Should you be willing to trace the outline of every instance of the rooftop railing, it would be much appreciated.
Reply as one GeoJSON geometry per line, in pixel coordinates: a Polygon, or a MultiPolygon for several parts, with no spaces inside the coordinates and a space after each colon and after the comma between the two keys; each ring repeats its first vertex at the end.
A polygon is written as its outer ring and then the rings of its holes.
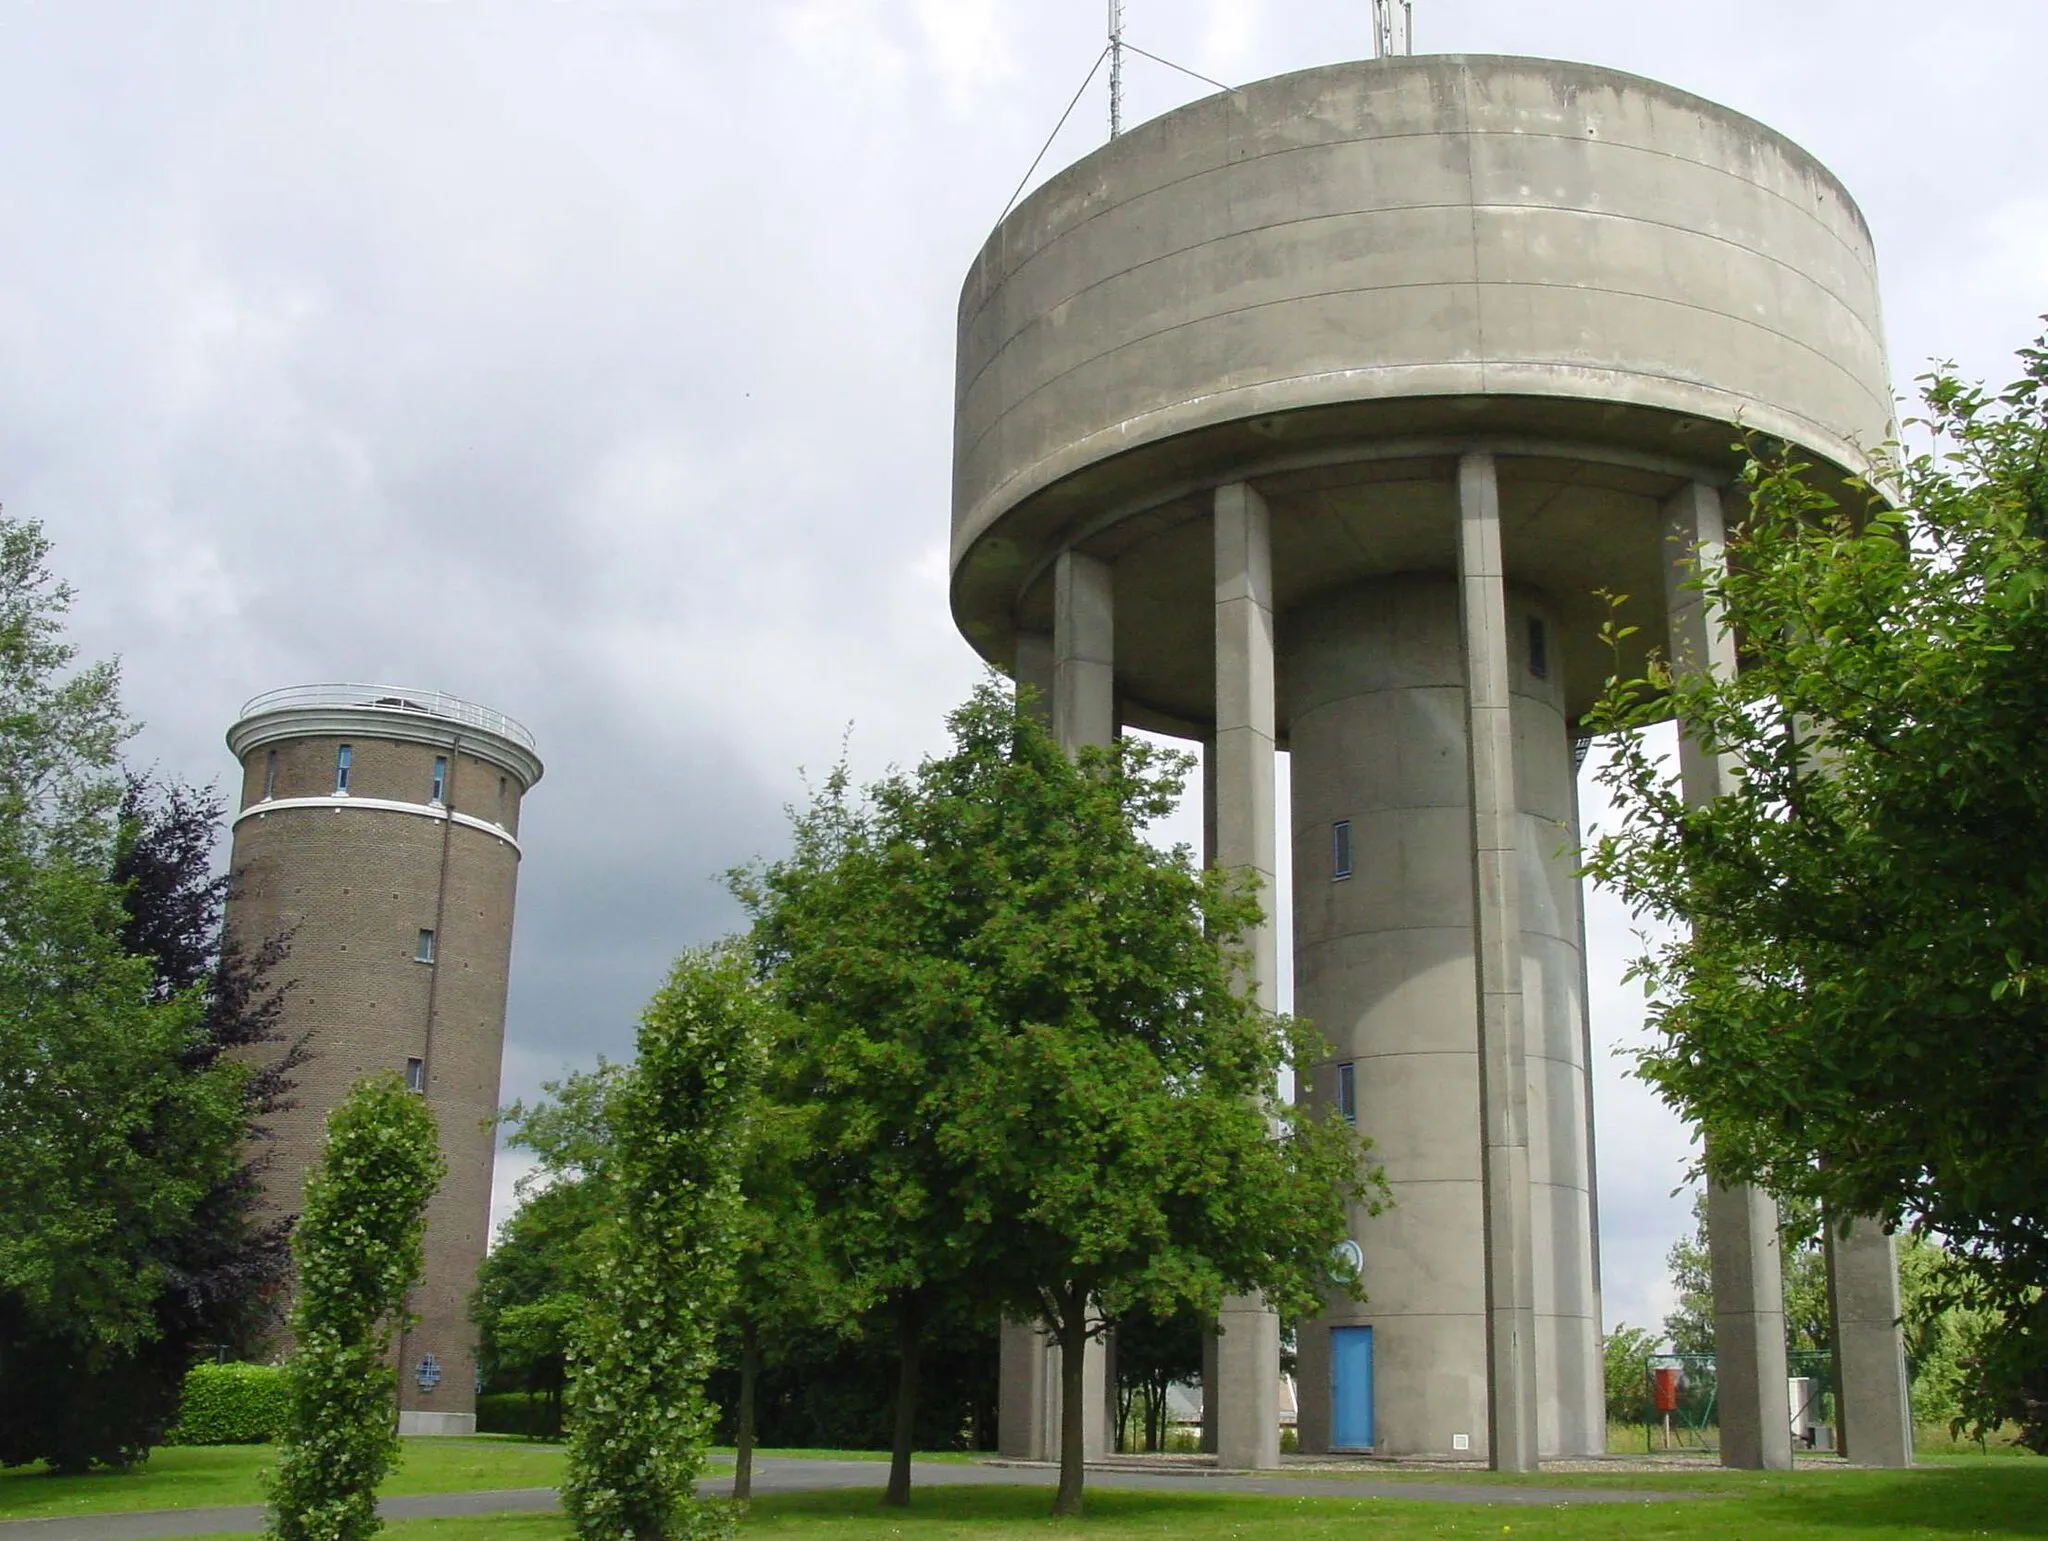
{"type": "Polygon", "coordinates": [[[523,724],[500,712],[442,692],[383,685],[330,683],[286,687],[261,694],[245,703],[241,712],[242,720],[276,711],[306,708],[340,708],[365,709],[432,718],[492,733],[537,754],[535,737],[523,724]]]}

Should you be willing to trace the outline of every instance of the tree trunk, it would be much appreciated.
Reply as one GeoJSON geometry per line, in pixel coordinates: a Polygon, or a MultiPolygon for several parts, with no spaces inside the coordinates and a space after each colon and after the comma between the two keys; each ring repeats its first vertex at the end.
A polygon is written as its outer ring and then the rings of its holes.
{"type": "Polygon", "coordinates": [[[757,1328],[751,1320],[742,1326],[739,1394],[738,1398],[735,1467],[732,1498],[742,1504],[750,1501],[760,1357],[757,1328]]]}
{"type": "Polygon", "coordinates": [[[921,1344],[921,1326],[918,1296],[913,1292],[903,1296],[897,1320],[899,1367],[890,1473],[882,1501],[884,1507],[908,1507],[910,1500],[911,1460],[921,1344]]]}
{"type": "Polygon", "coordinates": [[[1085,1415],[1084,1364],[1087,1336],[1087,1291],[1079,1286],[1062,1292],[1062,1318],[1057,1327],[1061,1350],[1061,1413],[1060,1478],[1052,1516],[1078,1518],[1082,1514],[1085,1467],[1085,1415]]]}

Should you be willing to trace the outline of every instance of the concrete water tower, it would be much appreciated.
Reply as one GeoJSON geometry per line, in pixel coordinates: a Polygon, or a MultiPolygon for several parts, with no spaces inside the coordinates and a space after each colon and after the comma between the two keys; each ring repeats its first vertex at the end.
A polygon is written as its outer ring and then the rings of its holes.
{"type": "MultiPolygon", "coordinates": [[[[954,617],[981,655],[1045,690],[1065,743],[1105,742],[1127,724],[1206,743],[1213,860],[1273,878],[1274,750],[1291,750],[1295,1006],[1331,1044],[1312,1095],[1374,1138],[1396,1205],[1353,1221],[1370,1302],[1338,1305],[1299,1335],[1302,1446],[1479,1458],[1507,1467],[1605,1448],[1582,904],[1573,874],[1579,724],[1610,666],[1597,639],[1606,590],[1628,595],[1633,621],[1704,667],[1708,629],[1673,583],[1683,553],[1717,537],[1736,466],[1731,422],[1789,442],[1831,479],[1854,473],[1893,425],[1871,238],[1852,200],[1824,166],[1767,127],[1681,90],[1609,70],[1517,57],[1395,57],[1293,73],[1202,100],[1128,132],[1042,185],[986,241],[960,297],[951,568],[954,617]]],[[[1714,1195],[1722,1402],[1735,1457],[1775,1463],[1786,1438],[1772,1207],[1758,1195],[1714,1195]]],[[[1272,1464],[1276,1328],[1257,1300],[1226,1301],[1212,1394],[1224,1464],[1272,1464]]],[[[1005,1352],[1010,1421],[1046,1416],[1045,1399],[1022,1390],[1027,1355],[1005,1352]]],[[[1257,950],[1259,985],[1270,1003],[1278,970],[1269,933],[1257,950]]]]}
{"type": "Polygon", "coordinates": [[[281,933],[291,938],[283,1034],[306,1042],[311,1056],[297,1075],[296,1106],[270,1118],[275,1144],[265,1176],[267,1202],[279,1213],[297,1213],[305,1170],[319,1153],[326,1118],[358,1078],[381,1070],[399,1074],[434,1107],[448,1175],[429,1208],[423,1277],[410,1302],[419,1319],[399,1345],[399,1424],[401,1433],[465,1433],[475,1429],[474,1333],[466,1309],[488,1238],[494,1144],[523,797],[543,773],[531,733],[505,715],[437,692],[346,684],[291,687],[251,699],[227,736],[245,778],[234,829],[228,926],[251,944],[281,933]]]}

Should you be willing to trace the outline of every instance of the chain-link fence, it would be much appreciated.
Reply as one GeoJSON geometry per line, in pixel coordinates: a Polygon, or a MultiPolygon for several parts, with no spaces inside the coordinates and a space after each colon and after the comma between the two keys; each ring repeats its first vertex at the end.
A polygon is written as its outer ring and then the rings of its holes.
{"type": "MultiPolygon", "coordinates": [[[[1719,1453],[1720,1419],[1716,1357],[1708,1354],[1659,1354],[1646,1361],[1639,1419],[1644,1431],[1647,1451],[1719,1453]]],[[[1802,1351],[1788,1354],[1788,1404],[1795,1449],[1832,1449],[1835,1417],[1832,1356],[1828,1351],[1802,1351]]]]}

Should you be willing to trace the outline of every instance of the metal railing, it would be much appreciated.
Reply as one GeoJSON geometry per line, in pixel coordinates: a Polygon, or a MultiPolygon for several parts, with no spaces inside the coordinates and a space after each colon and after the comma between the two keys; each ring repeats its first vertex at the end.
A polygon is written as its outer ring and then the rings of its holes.
{"type": "Polygon", "coordinates": [[[529,728],[503,713],[442,692],[384,685],[329,683],[287,687],[260,694],[242,705],[242,720],[276,711],[309,708],[340,708],[366,709],[433,718],[492,733],[535,753],[538,745],[529,728]]]}

